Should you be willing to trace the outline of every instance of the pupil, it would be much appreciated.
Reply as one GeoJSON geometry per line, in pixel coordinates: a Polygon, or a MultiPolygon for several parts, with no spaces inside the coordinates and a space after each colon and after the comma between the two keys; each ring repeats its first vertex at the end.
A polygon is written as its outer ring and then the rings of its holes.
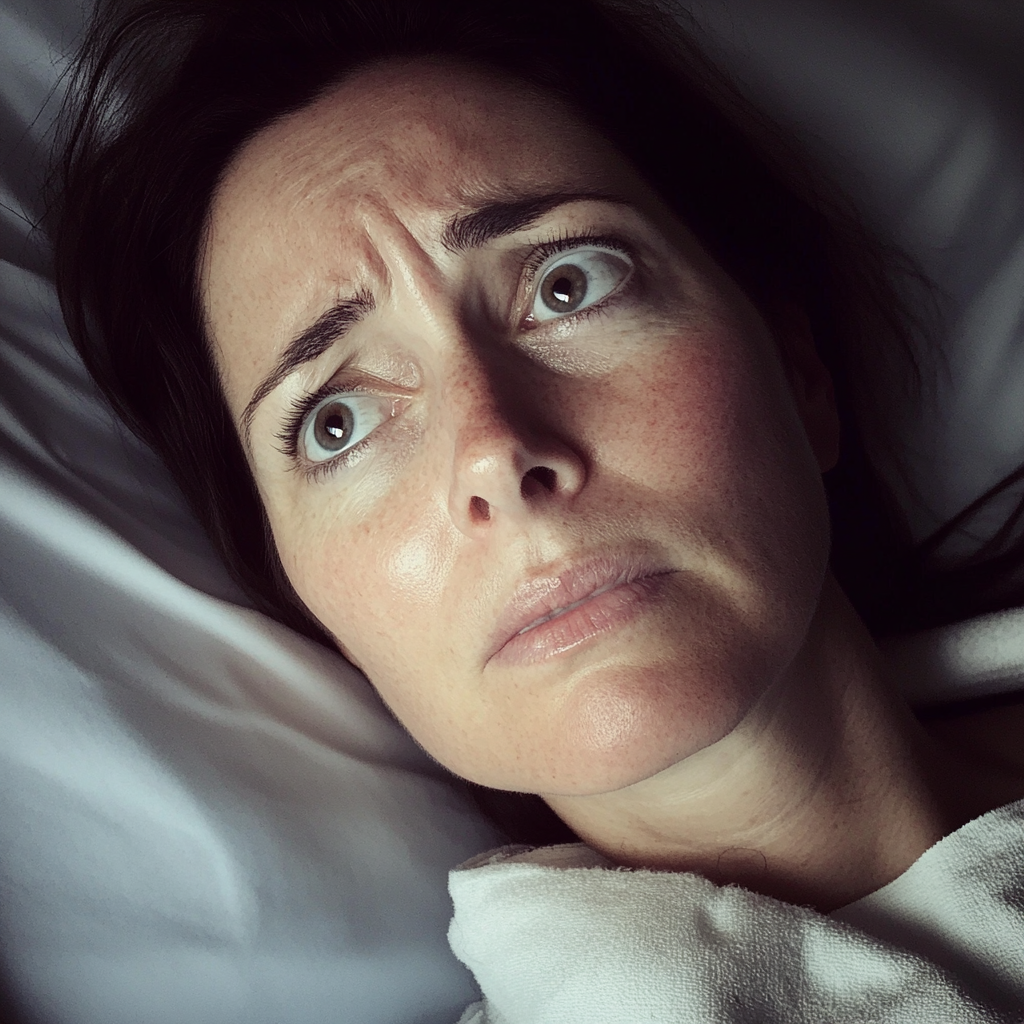
{"type": "Polygon", "coordinates": [[[553,312],[560,313],[573,311],[581,305],[587,293],[588,281],[586,274],[578,267],[570,264],[556,268],[544,281],[541,290],[541,296],[544,302],[553,312]]]}

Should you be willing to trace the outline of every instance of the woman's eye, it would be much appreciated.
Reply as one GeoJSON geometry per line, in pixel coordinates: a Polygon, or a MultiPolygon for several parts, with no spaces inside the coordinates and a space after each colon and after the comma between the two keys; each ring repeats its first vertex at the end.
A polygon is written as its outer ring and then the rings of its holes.
{"type": "Polygon", "coordinates": [[[560,254],[542,266],[535,277],[538,284],[530,314],[532,321],[544,321],[575,312],[599,302],[613,292],[632,274],[633,263],[625,254],[609,249],[594,247],[587,247],[560,254]]]}
{"type": "Polygon", "coordinates": [[[301,445],[305,457],[313,462],[324,462],[351,449],[394,414],[392,400],[378,396],[361,394],[336,394],[324,400],[309,413],[300,429],[301,445]]]}

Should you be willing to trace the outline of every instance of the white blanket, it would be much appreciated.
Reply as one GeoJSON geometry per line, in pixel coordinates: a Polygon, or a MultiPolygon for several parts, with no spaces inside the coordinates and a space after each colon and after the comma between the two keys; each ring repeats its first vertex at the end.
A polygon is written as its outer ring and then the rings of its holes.
{"type": "Polygon", "coordinates": [[[459,1024],[721,1024],[737,1022],[793,1024],[965,1024],[1024,1021],[1024,804],[1024,800],[986,815],[943,840],[891,885],[830,916],[730,886],[720,887],[694,874],[617,870],[582,844],[527,851],[514,847],[470,861],[450,876],[450,890],[456,907],[448,938],[457,956],[472,969],[486,998],[468,1009],[459,1024]]]}
{"type": "MultiPolygon", "coordinates": [[[[720,887],[695,874],[621,870],[582,844],[543,848],[509,847],[470,860],[450,874],[449,886],[455,909],[448,936],[454,952],[474,973],[486,999],[468,1008],[459,1024],[755,1024],[868,1024],[974,1024],[978,1022],[1024,1022],[1024,800],[972,821],[928,850],[909,870],[884,888],[828,916],[731,886],[720,887]]],[[[1019,689],[1024,671],[1024,612],[1017,610],[934,631],[891,645],[887,653],[909,695],[919,696],[925,674],[946,699],[1019,689]]]]}

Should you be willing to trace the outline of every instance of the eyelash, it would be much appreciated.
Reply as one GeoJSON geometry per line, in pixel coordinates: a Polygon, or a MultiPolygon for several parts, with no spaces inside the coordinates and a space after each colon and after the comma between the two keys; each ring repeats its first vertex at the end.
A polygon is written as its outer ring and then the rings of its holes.
{"type": "MultiPolygon", "coordinates": [[[[299,440],[306,417],[324,400],[334,394],[346,394],[345,389],[339,389],[335,377],[316,391],[299,396],[287,410],[285,420],[275,438],[280,442],[279,450],[311,481],[319,480],[348,464],[370,441],[372,434],[346,451],[331,459],[313,463],[302,459],[299,452],[299,440]]],[[[536,245],[524,261],[522,270],[527,276],[527,284],[532,291],[538,270],[553,256],[587,245],[598,245],[620,253],[636,262],[635,250],[620,238],[585,231],[560,234],[536,245]]],[[[579,320],[603,313],[605,302],[600,302],[561,318],[579,320]]],[[[357,393],[358,389],[351,389],[351,393],[357,393]]]]}
{"type": "MultiPolygon", "coordinates": [[[[537,271],[552,257],[586,245],[599,246],[619,253],[628,258],[635,264],[637,261],[635,249],[620,238],[587,231],[579,233],[561,234],[536,246],[524,262],[523,268],[528,276],[528,285],[532,288],[536,281],[537,271]]],[[[592,313],[601,312],[604,302],[599,302],[580,311],[560,318],[562,320],[584,318],[592,313]]]]}
{"type": "Polygon", "coordinates": [[[536,245],[524,261],[523,268],[528,274],[530,285],[534,282],[536,273],[545,262],[553,256],[587,245],[601,246],[621,253],[631,259],[635,259],[634,249],[620,238],[589,231],[584,231],[570,234],[562,233],[536,245]]]}

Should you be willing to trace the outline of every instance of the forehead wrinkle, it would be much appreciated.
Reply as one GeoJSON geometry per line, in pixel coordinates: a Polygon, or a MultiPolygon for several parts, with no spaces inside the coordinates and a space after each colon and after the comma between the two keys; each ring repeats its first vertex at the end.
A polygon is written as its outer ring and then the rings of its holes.
{"type": "MultiPolygon", "coordinates": [[[[247,146],[251,160],[276,164],[264,177],[263,190],[268,197],[286,198],[292,211],[398,186],[409,198],[450,207],[452,214],[465,204],[459,201],[467,192],[479,192],[480,178],[490,179],[490,192],[524,176],[515,155],[487,132],[482,140],[478,107],[493,107],[510,89],[509,83],[487,78],[496,95],[466,98],[445,90],[446,108],[439,110],[440,98],[410,88],[390,89],[387,70],[373,69],[344,82],[309,106],[269,126],[247,146]],[[452,113],[453,102],[459,115],[464,107],[470,120],[452,113]]],[[[513,88],[527,104],[538,99],[533,88],[513,88]]],[[[445,70],[427,65],[423,70],[429,75],[446,74],[445,70]]],[[[507,115],[512,113],[503,102],[499,107],[507,115]]]]}
{"type": "MultiPolygon", "coordinates": [[[[493,175],[502,178],[508,170],[508,148],[499,144],[495,153],[481,153],[481,126],[477,121],[481,105],[509,115],[507,100],[509,91],[528,103],[543,95],[526,86],[515,87],[486,73],[482,76],[495,91],[490,97],[462,96],[447,90],[442,99],[413,88],[393,89],[387,69],[374,68],[357,74],[308,106],[267,127],[249,145],[258,160],[258,149],[275,153],[278,165],[272,190],[293,198],[297,207],[323,199],[325,195],[343,188],[379,188],[384,183],[401,181],[426,193],[439,184],[455,208],[462,177],[483,157],[493,175]],[[424,152],[435,158],[422,160],[424,152]]],[[[446,75],[451,71],[424,62],[424,73],[446,75]]],[[[476,77],[481,72],[463,68],[461,76],[476,77]]]]}
{"type": "MultiPolygon", "coordinates": [[[[355,197],[381,191],[382,187],[402,182],[405,191],[427,193],[431,182],[436,184],[440,167],[448,163],[457,168],[463,162],[457,157],[473,142],[447,122],[433,123],[429,117],[407,109],[407,104],[397,100],[390,104],[400,116],[386,118],[358,113],[353,117],[342,118],[337,114],[313,107],[294,116],[308,115],[321,118],[320,122],[294,125],[278,142],[276,181],[272,185],[273,191],[292,201],[296,209],[321,202],[347,190],[355,197]],[[424,162],[410,157],[409,152],[438,154],[438,159],[424,162]]],[[[445,175],[440,175],[447,187],[450,183],[445,175]]]]}
{"type": "Polygon", "coordinates": [[[371,145],[366,131],[356,135],[330,120],[324,123],[320,103],[315,103],[265,127],[244,145],[230,163],[218,187],[215,197],[227,188],[253,194],[257,202],[291,214],[356,184],[379,182],[388,159],[382,139],[378,137],[371,145]]]}
{"type": "Polygon", "coordinates": [[[426,223],[418,230],[385,199],[373,204],[368,197],[363,201],[368,212],[364,223],[367,239],[380,260],[394,291],[394,284],[400,282],[405,293],[410,296],[426,319],[433,321],[431,296],[444,289],[444,274],[436,257],[443,250],[438,241],[443,223],[443,212],[433,207],[425,217],[426,223]]]}

